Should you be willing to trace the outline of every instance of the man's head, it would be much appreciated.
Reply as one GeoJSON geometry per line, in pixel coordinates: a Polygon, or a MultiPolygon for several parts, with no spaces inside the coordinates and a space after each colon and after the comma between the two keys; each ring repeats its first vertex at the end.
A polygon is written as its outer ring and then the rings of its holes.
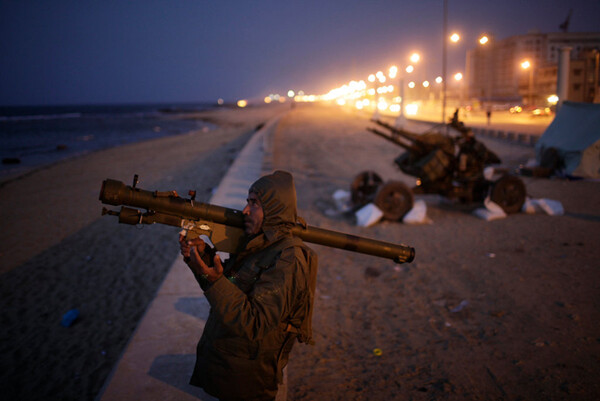
{"type": "Polygon", "coordinates": [[[256,234],[261,231],[293,226],[297,222],[296,199],[296,194],[292,174],[282,171],[275,171],[274,173],[260,178],[249,189],[248,203],[243,211],[245,219],[245,227],[247,235],[256,234]]]}

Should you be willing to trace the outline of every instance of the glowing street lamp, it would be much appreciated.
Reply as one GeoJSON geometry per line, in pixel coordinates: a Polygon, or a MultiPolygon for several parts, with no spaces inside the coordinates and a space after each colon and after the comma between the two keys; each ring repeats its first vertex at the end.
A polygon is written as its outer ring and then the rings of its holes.
{"type": "Polygon", "coordinates": [[[459,90],[458,88],[459,96],[459,105],[462,105],[463,97],[463,84],[462,86],[463,74],[459,72],[455,74],[454,73],[453,79],[459,83],[459,90]]]}
{"type": "Polygon", "coordinates": [[[529,95],[529,105],[533,105],[533,68],[532,63],[528,60],[524,60],[521,64],[521,68],[525,70],[529,70],[529,85],[528,89],[529,95]]]}
{"type": "Polygon", "coordinates": [[[486,45],[489,41],[489,37],[486,35],[484,35],[480,37],[479,42],[482,45],[486,45]]]}
{"type": "Polygon", "coordinates": [[[460,37],[458,33],[454,33],[450,36],[450,40],[454,43],[457,43],[460,39],[460,37]]]}
{"type": "MultiPolygon", "coordinates": [[[[402,76],[400,80],[400,93],[399,93],[401,101],[400,117],[404,117],[404,111],[406,103],[404,93],[404,76],[402,76]]],[[[416,63],[420,61],[420,55],[416,52],[411,54],[409,58],[412,63],[416,63]]],[[[406,73],[411,74],[414,70],[414,65],[408,65],[405,69],[406,73]]],[[[408,84],[411,88],[415,86],[414,81],[408,84]],[[413,86],[411,87],[411,83],[413,86]]]]}

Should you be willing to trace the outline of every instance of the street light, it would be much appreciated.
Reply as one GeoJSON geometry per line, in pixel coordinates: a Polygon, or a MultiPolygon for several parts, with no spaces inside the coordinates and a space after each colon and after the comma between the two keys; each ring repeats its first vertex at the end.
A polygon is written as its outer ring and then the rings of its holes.
{"type": "MultiPolygon", "coordinates": [[[[402,118],[404,117],[404,111],[406,103],[404,93],[404,74],[401,74],[400,78],[399,87],[399,94],[401,101],[400,113],[399,117],[402,118]]],[[[417,63],[420,59],[420,55],[416,52],[411,54],[409,58],[412,63],[417,63]]],[[[414,70],[414,65],[409,65],[405,67],[406,73],[411,74],[414,70]]]]}
{"type": "Polygon", "coordinates": [[[528,103],[531,107],[533,104],[533,68],[532,63],[528,60],[524,60],[521,64],[521,68],[525,70],[529,70],[529,86],[528,90],[529,94],[529,101],[528,103]]]}
{"type": "Polygon", "coordinates": [[[462,86],[463,78],[463,74],[459,72],[453,75],[454,78],[456,82],[457,81],[459,85],[459,107],[462,106],[463,96],[463,84],[462,86]]]}

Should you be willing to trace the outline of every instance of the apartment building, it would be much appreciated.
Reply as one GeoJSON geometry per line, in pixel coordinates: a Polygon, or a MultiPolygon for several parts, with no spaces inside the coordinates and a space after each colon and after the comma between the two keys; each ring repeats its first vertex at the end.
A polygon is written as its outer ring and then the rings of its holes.
{"type": "Polygon", "coordinates": [[[486,45],[482,45],[467,52],[465,77],[469,99],[479,100],[480,103],[502,103],[531,102],[538,105],[545,104],[548,96],[556,93],[558,65],[561,49],[565,47],[570,47],[570,64],[568,100],[588,102],[599,101],[600,91],[598,78],[600,41],[600,32],[592,33],[547,33],[531,32],[524,35],[519,35],[500,40],[491,39],[486,45]],[[521,64],[525,60],[529,60],[529,65],[526,69],[521,64]]]}

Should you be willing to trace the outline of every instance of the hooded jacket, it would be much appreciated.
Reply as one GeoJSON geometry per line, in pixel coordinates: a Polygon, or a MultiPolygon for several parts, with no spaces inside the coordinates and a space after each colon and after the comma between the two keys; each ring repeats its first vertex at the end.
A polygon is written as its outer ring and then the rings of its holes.
{"type": "Polygon", "coordinates": [[[316,255],[298,238],[293,236],[290,230],[297,222],[296,195],[292,175],[286,172],[277,171],[259,179],[250,187],[249,192],[255,193],[260,200],[264,215],[262,230],[258,235],[249,238],[244,250],[237,255],[232,256],[225,266],[225,274],[205,290],[205,295],[211,306],[210,314],[197,347],[197,359],[190,383],[203,388],[208,393],[224,400],[245,400],[274,398],[282,378],[282,373],[295,340],[307,342],[311,339],[310,323],[316,276],[316,255]]]}

